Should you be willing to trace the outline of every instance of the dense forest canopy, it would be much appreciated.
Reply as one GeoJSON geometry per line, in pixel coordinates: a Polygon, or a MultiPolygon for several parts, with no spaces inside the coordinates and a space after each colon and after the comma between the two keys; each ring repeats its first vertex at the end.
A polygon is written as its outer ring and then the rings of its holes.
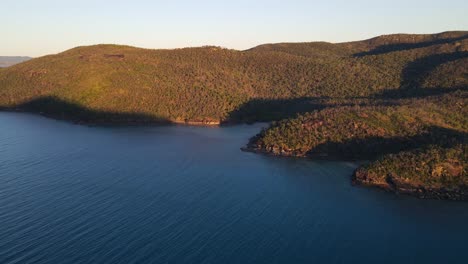
{"type": "Polygon", "coordinates": [[[278,102],[290,101],[291,105],[301,104],[300,110],[313,108],[306,99],[386,98],[404,95],[418,94],[423,90],[427,93],[437,93],[447,90],[460,89],[467,86],[468,32],[447,32],[433,35],[389,35],[363,41],[335,44],[321,42],[269,44],[244,51],[230,50],[216,47],[189,48],[173,50],[152,50],[113,45],[101,45],[75,48],[56,55],[46,56],[0,70],[0,106],[15,108],[31,105],[46,113],[52,105],[59,104],[63,114],[81,112],[91,121],[94,113],[124,113],[138,120],[138,114],[142,117],[177,121],[188,120],[235,121],[240,118],[251,121],[280,119],[285,116],[275,111],[278,102]],[[259,105],[262,111],[251,111],[259,105]],[[66,103],[70,105],[70,109],[65,108],[66,103]]]}

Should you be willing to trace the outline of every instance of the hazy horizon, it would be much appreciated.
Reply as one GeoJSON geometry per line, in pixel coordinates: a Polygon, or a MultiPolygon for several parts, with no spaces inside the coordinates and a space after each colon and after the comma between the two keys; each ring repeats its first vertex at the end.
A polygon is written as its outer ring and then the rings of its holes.
{"type": "Polygon", "coordinates": [[[142,0],[130,3],[125,1],[96,1],[86,0],[78,2],[47,0],[39,2],[31,0],[17,0],[0,3],[0,8],[4,10],[3,19],[9,23],[0,29],[3,42],[0,51],[0,56],[29,56],[34,57],[57,53],[78,46],[101,44],[116,44],[155,49],[169,49],[209,45],[225,47],[230,49],[243,50],[267,43],[325,41],[334,43],[361,40],[381,35],[402,33],[425,34],[464,30],[468,29],[467,2],[458,0],[438,1],[423,1],[419,0],[408,3],[402,0],[387,2],[364,0],[349,2],[337,0],[323,2],[299,0],[283,3],[279,1],[258,1],[254,3],[244,0],[228,3],[212,1],[175,1],[171,2],[142,0]]]}

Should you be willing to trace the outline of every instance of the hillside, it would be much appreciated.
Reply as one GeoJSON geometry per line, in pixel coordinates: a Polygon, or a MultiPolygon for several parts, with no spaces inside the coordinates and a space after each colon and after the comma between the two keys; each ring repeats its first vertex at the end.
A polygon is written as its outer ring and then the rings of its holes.
{"type": "Polygon", "coordinates": [[[390,191],[415,195],[422,198],[452,199],[461,200],[468,199],[468,175],[466,171],[467,158],[466,151],[468,136],[468,110],[466,106],[468,91],[457,91],[446,94],[417,98],[382,101],[361,101],[353,106],[337,104],[324,109],[303,114],[296,117],[272,123],[270,127],[251,139],[245,150],[273,155],[286,156],[335,159],[364,160],[369,161],[355,172],[354,183],[367,186],[375,186],[390,191]]]}
{"type": "Polygon", "coordinates": [[[447,199],[456,200],[468,200],[468,171],[467,173],[468,150],[466,144],[458,144],[450,147],[442,147],[438,145],[432,145],[419,149],[386,155],[382,158],[374,162],[360,168],[354,173],[353,179],[353,183],[366,186],[376,186],[391,191],[400,193],[411,194],[423,198],[447,199]]]}
{"type": "Polygon", "coordinates": [[[323,110],[306,113],[293,118],[275,122],[268,128],[252,139],[249,146],[252,150],[286,156],[328,156],[341,158],[356,159],[370,158],[385,152],[390,153],[427,144],[443,144],[449,139],[454,138],[463,139],[468,130],[468,111],[465,104],[468,92],[464,91],[459,91],[440,96],[433,96],[422,99],[405,99],[381,102],[376,101],[358,104],[353,106],[331,105],[323,110]]]}
{"type": "Polygon", "coordinates": [[[215,47],[190,48],[174,50],[149,50],[126,46],[102,45],[75,48],[56,55],[42,57],[0,70],[0,107],[26,109],[66,118],[85,119],[75,121],[98,122],[105,120],[118,122],[141,121],[200,121],[223,122],[246,121],[267,121],[292,116],[296,113],[318,109],[314,101],[326,99],[383,98],[409,96],[423,92],[432,94],[464,88],[467,84],[466,72],[468,60],[468,32],[448,32],[434,35],[390,35],[363,41],[337,44],[325,43],[289,43],[264,45],[245,51],[229,50],[215,47]],[[278,105],[286,109],[278,111],[278,105]]]}

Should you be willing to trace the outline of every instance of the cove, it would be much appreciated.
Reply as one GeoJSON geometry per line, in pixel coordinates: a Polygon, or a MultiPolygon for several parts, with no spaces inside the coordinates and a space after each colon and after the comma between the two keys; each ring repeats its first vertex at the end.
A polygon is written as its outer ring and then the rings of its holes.
{"type": "Polygon", "coordinates": [[[270,157],[240,151],[250,137],[256,134],[265,124],[218,127],[165,126],[149,127],[92,127],[76,125],[29,114],[1,112],[0,117],[0,263],[399,263],[447,263],[462,262],[467,259],[468,209],[466,203],[417,199],[405,196],[397,196],[378,190],[350,186],[350,177],[357,165],[353,163],[270,157]]]}

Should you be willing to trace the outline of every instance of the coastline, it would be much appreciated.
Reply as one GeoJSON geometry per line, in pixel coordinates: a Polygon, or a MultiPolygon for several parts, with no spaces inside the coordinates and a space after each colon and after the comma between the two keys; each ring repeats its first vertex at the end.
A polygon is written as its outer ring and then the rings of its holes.
{"type": "Polygon", "coordinates": [[[249,144],[241,149],[243,151],[274,157],[310,159],[332,161],[346,161],[357,162],[358,166],[354,171],[350,178],[352,186],[360,186],[368,188],[375,188],[398,195],[406,195],[416,197],[420,199],[442,200],[461,201],[468,201],[468,188],[443,188],[445,187],[437,188],[428,186],[412,184],[410,181],[403,181],[391,175],[392,174],[386,176],[384,181],[380,181],[369,175],[369,173],[363,169],[363,165],[369,164],[372,162],[367,159],[350,159],[343,156],[331,155],[324,153],[315,153],[313,154],[289,152],[279,149],[274,149],[268,150],[264,148],[253,147],[249,144]]]}
{"type": "Polygon", "coordinates": [[[374,182],[371,176],[360,168],[357,168],[353,174],[351,182],[355,186],[359,186],[377,188],[384,190],[391,193],[408,195],[422,199],[442,200],[463,201],[468,201],[468,188],[456,188],[452,189],[444,188],[433,188],[420,185],[416,185],[399,180],[390,174],[385,177],[385,181],[381,182],[374,182]]]}
{"type": "MultiPolygon", "coordinates": [[[[448,200],[461,201],[468,200],[468,188],[446,189],[448,188],[433,188],[420,185],[413,185],[408,182],[402,182],[395,178],[387,176],[385,181],[374,181],[363,168],[363,165],[370,163],[369,159],[365,158],[360,159],[337,155],[330,155],[327,153],[315,153],[285,150],[277,147],[270,147],[270,149],[260,146],[252,144],[258,135],[251,138],[246,146],[239,149],[242,151],[273,157],[310,159],[326,161],[343,161],[356,162],[358,166],[351,176],[351,185],[376,188],[389,192],[397,194],[409,195],[423,199],[448,200]]],[[[242,123],[201,120],[168,120],[160,121],[140,119],[125,119],[115,120],[105,119],[84,120],[77,118],[70,118],[70,115],[63,115],[40,112],[16,108],[0,108],[0,112],[25,113],[42,116],[46,118],[72,123],[77,125],[92,126],[169,126],[173,125],[207,127],[219,127],[229,125],[241,124],[242,123]]]]}
{"type": "Polygon", "coordinates": [[[81,118],[73,118],[70,114],[66,114],[48,113],[40,111],[33,111],[25,109],[17,108],[0,108],[0,112],[25,113],[42,116],[46,118],[67,122],[79,125],[90,126],[158,126],[177,125],[190,126],[213,127],[217,127],[226,125],[237,124],[234,122],[227,122],[208,120],[180,120],[160,119],[162,120],[147,118],[124,119],[100,118],[83,119],[81,118]]]}

